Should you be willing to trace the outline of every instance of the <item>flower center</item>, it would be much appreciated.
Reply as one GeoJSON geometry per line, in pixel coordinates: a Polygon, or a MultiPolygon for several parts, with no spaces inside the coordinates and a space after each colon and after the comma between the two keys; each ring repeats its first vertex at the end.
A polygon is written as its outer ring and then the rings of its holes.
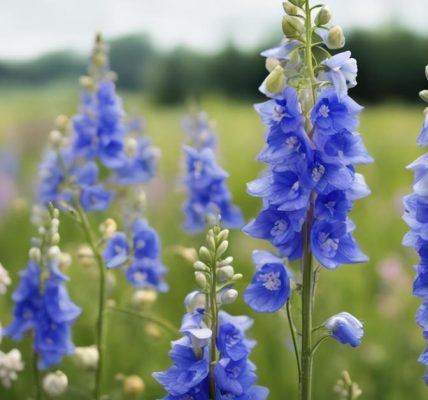
{"type": "Polygon", "coordinates": [[[272,114],[272,119],[276,122],[280,122],[284,116],[284,113],[282,107],[278,105],[274,106],[272,114]]]}
{"type": "Polygon", "coordinates": [[[288,225],[287,221],[286,221],[282,219],[275,221],[274,225],[270,232],[272,236],[276,237],[281,235],[288,229],[288,225]]]}
{"type": "Polygon", "coordinates": [[[334,254],[336,253],[339,246],[339,240],[330,238],[328,233],[322,232],[320,232],[319,237],[320,246],[322,251],[329,254],[334,254]]]}
{"type": "Polygon", "coordinates": [[[329,117],[330,111],[329,107],[327,105],[323,104],[319,109],[318,113],[321,117],[325,118],[329,117]]]}
{"type": "Polygon", "coordinates": [[[312,177],[315,182],[319,182],[321,178],[322,178],[325,173],[325,167],[321,164],[314,168],[312,172],[312,177]]]}
{"type": "Polygon", "coordinates": [[[280,273],[278,272],[270,272],[268,273],[259,275],[259,280],[263,282],[262,285],[268,290],[272,291],[276,291],[280,289],[282,285],[281,286],[280,273]]]}

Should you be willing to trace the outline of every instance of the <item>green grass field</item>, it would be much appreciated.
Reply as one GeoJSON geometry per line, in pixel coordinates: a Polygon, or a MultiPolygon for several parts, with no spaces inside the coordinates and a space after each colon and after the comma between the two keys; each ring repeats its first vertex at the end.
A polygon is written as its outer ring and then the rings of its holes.
{"type": "MultiPolygon", "coordinates": [[[[356,237],[370,259],[366,265],[344,266],[334,272],[323,270],[319,284],[314,323],[321,323],[332,314],[347,310],[364,321],[365,337],[361,347],[353,350],[330,340],[320,348],[315,361],[314,400],[336,399],[332,389],[342,370],[346,368],[365,391],[362,399],[373,400],[425,399],[426,391],[422,379],[424,369],[416,360],[424,348],[423,335],[413,319],[419,301],[411,296],[412,267],[416,259],[412,252],[399,244],[407,227],[401,219],[401,196],[410,191],[412,176],[404,167],[422,153],[415,143],[422,119],[422,109],[398,104],[367,107],[362,117],[360,130],[369,150],[376,160],[375,164],[361,168],[372,190],[371,196],[358,202],[352,215],[357,225],[356,237]]],[[[183,299],[194,288],[192,266],[174,252],[174,245],[199,246],[204,236],[190,237],[180,227],[182,220],[181,205],[183,194],[180,185],[181,139],[180,118],[186,107],[166,108],[151,105],[139,96],[124,94],[126,109],[131,113],[141,114],[147,122],[147,132],[162,152],[159,175],[147,188],[148,202],[147,216],[162,238],[164,263],[171,268],[167,277],[171,291],[160,296],[155,308],[156,313],[178,325],[184,312],[183,299]]],[[[47,135],[57,114],[75,112],[78,98],[77,88],[55,86],[42,89],[3,90],[0,95],[0,142],[11,144],[19,150],[22,158],[19,185],[22,199],[0,221],[0,261],[10,271],[16,285],[18,271],[25,266],[32,228],[29,222],[29,207],[37,164],[47,135]]],[[[201,105],[217,123],[220,163],[231,174],[230,185],[236,203],[241,206],[247,219],[255,216],[262,203],[246,194],[245,184],[256,177],[263,167],[254,160],[263,143],[263,127],[251,104],[234,102],[224,98],[206,98],[201,105]]],[[[104,383],[106,392],[112,393],[114,399],[122,399],[120,383],[114,378],[117,373],[142,375],[147,388],[142,398],[152,400],[162,397],[162,390],[151,377],[151,373],[169,367],[169,341],[175,338],[166,332],[156,339],[149,334],[145,322],[120,315],[108,314],[107,366],[104,383]]],[[[271,390],[270,400],[296,399],[296,371],[284,314],[255,315],[241,300],[227,310],[235,314],[248,314],[256,320],[250,335],[259,341],[252,357],[258,368],[259,382],[271,390]]],[[[75,344],[92,345],[95,315],[94,299],[97,294],[96,271],[82,267],[75,260],[69,271],[72,280],[69,286],[73,298],[84,310],[74,329],[75,344]]],[[[237,231],[231,234],[231,253],[235,258],[235,269],[244,274],[244,281],[238,287],[242,291],[252,276],[251,251],[257,248],[269,248],[265,243],[251,239],[237,231]]],[[[0,400],[21,400],[29,398],[32,382],[30,363],[30,341],[28,337],[19,347],[23,352],[27,368],[10,391],[0,387],[0,400]]],[[[78,370],[69,358],[61,367],[69,377],[72,388],[64,399],[85,399],[73,387],[90,388],[92,375],[78,370]]],[[[73,252],[82,239],[80,231],[63,217],[62,232],[64,250],[73,252]]],[[[126,283],[120,271],[116,271],[117,285],[111,296],[119,305],[128,305],[132,290],[126,283]]],[[[0,299],[1,322],[6,325],[10,320],[12,303],[9,295],[0,299]]],[[[6,338],[0,346],[8,351],[14,344],[6,338]]],[[[100,215],[93,225],[102,220],[100,215]]]]}

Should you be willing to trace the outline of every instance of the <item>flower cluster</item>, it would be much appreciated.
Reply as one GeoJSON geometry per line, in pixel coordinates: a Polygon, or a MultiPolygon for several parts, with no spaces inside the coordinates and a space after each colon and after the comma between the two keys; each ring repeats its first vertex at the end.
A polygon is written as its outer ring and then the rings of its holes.
{"type": "Polygon", "coordinates": [[[155,230],[150,226],[146,220],[139,218],[134,221],[129,235],[123,232],[115,232],[112,237],[108,240],[103,253],[104,261],[107,268],[116,268],[120,267],[125,268],[125,273],[128,280],[135,288],[151,288],[161,292],[167,290],[167,285],[162,278],[166,272],[166,268],[162,265],[160,251],[160,240],[155,230]],[[127,240],[130,235],[131,241],[127,240]]]}
{"type": "Polygon", "coordinates": [[[12,382],[16,380],[18,376],[18,372],[22,371],[24,369],[24,365],[22,361],[20,351],[16,349],[12,349],[12,350],[6,353],[0,351],[0,381],[3,386],[8,387],[12,386],[12,382]]]}
{"type": "Polygon", "coordinates": [[[185,302],[187,312],[183,318],[180,330],[185,336],[173,343],[170,355],[174,365],[166,371],[153,374],[155,379],[164,387],[168,394],[165,398],[171,400],[189,399],[200,400],[219,399],[262,400],[267,398],[268,390],[254,384],[256,380],[255,367],[248,358],[255,343],[246,336],[246,331],[252,326],[252,320],[245,316],[234,317],[220,309],[221,305],[230,303],[236,299],[238,293],[231,287],[241,276],[235,273],[231,265],[232,257],[221,258],[228,246],[227,231],[216,226],[209,231],[207,238],[208,247],[200,247],[200,260],[195,263],[195,278],[200,290],[192,292],[186,297],[185,302]]]}
{"type": "MultiPolygon", "coordinates": [[[[369,163],[372,159],[367,152],[360,135],[356,131],[359,123],[358,116],[363,109],[347,95],[347,89],[356,85],[356,61],[350,57],[350,52],[340,53],[319,62],[313,90],[308,85],[307,68],[304,64],[304,50],[296,39],[285,39],[280,45],[263,53],[267,58],[266,64],[270,73],[259,89],[271,99],[255,107],[266,127],[266,145],[257,159],[269,166],[261,177],[248,184],[248,193],[263,199],[263,210],[243,229],[249,236],[269,241],[277,250],[280,257],[284,257],[291,261],[302,258],[304,247],[304,232],[308,232],[310,240],[308,244],[319,263],[327,269],[334,269],[343,264],[361,263],[368,261],[353,238],[354,225],[348,216],[355,201],[370,193],[362,175],[355,172],[355,165],[369,163]]],[[[282,260],[271,254],[257,252],[255,256],[257,271],[252,283],[245,294],[246,302],[258,312],[274,312],[283,306],[289,297],[289,275],[282,260]]],[[[300,26],[299,18],[286,15],[284,19],[284,34],[294,37],[289,31],[291,18],[295,28],[300,26]]],[[[290,11],[286,6],[286,12],[298,13],[295,9],[290,11]]]]}
{"type": "Polygon", "coordinates": [[[21,275],[21,281],[13,295],[15,306],[13,313],[13,320],[5,329],[5,334],[15,340],[21,340],[25,333],[31,330],[34,334],[34,351],[39,355],[39,368],[48,368],[61,362],[63,357],[74,352],[74,347],[71,336],[71,331],[73,323],[82,311],[71,301],[65,284],[69,279],[61,270],[69,261],[67,257],[63,257],[58,244],[60,239],[58,231],[59,225],[59,209],[50,208],[44,224],[39,227],[40,237],[36,238],[30,251],[30,260],[26,268],[21,275]]]}
{"type": "MultiPolygon", "coordinates": [[[[418,311],[416,317],[417,322],[423,330],[425,339],[428,339],[428,154],[424,154],[408,166],[409,170],[414,171],[415,177],[413,187],[413,193],[404,198],[405,212],[403,218],[410,227],[410,231],[404,236],[403,244],[414,248],[417,252],[420,258],[418,265],[416,267],[416,277],[413,284],[413,292],[414,296],[422,298],[423,302],[418,311]]],[[[419,146],[424,147],[428,144],[428,130],[427,119],[426,117],[423,126],[417,142],[419,146]]],[[[428,366],[428,347],[418,360],[423,364],[428,366]]],[[[421,94],[422,99],[428,102],[428,91],[424,90],[421,94]]],[[[424,377],[424,381],[428,386],[428,372],[424,377]]],[[[424,112],[428,115],[428,109],[424,112]]]]}
{"type": "Polygon", "coordinates": [[[241,212],[232,202],[232,196],[225,182],[228,177],[227,173],[217,164],[214,152],[216,140],[205,113],[199,113],[195,117],[189,116],[184,120],[183,127],[187,133],[189,145],[183,146],[186,158],[186,173],[185,182],[188,198],[184,206],[185,217],[184,228],[190,232],[197,232],[202,230],[206,225],[209,219],[220,215],[223,225],[229,228],[241,227],[243,223],[241,212]]]}

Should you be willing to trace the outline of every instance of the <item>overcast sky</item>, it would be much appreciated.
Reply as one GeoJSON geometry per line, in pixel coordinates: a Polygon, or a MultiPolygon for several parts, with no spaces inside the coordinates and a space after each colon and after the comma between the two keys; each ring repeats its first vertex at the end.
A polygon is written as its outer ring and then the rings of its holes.
{"type": "MultiPolygon", "coordinates": [[[[220,47],[226,39],[231,39],[243,46],[251,46],[271,36],[275,31],[280,32],[279,26],[282,13],[281,0],[0,0],[0,58],[28,58],[52,50],[68,48],[80,51],[89,51],[94,31],[102,31],[107,38],[133,32],[148,32],[159,46],[172,47],[181,44],[200,50],[209,51],[220,47]]],[[[333,12],[334,22],[347,28],[354,27],[372,27],[394,23],[410,27],[428,35],[428,0],[326,0],[333,12]]]]}

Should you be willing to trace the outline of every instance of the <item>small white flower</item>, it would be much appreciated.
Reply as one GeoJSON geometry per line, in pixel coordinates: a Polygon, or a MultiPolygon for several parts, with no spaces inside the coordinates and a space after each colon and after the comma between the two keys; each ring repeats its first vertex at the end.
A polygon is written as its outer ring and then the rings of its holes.
{"type": "Polygon", "coordinates": [[[157,293],[155,290],[151,289],[143,289],[135,291],[132,297],[132,302],[133,306],[139,309],[144,309],[151,306],[156,301],[157,297],[157,293]]]}
{"type": "Polygon", "coordinates": [[[3,266],[0,262],[0,295],[2,295],[6,293],[7,287],[8,286],[11,284],[11,280],[8,272],[3,266]]]}
{"type": "Polygon", "coordinates": [[[45,392],[50,396],[54,397],[62,395],[66,391],[68,384],[68,378],[63,372],[58,370],[57,372],[47,374],[43,379],[42,385],[45,392]]]}
{"type": "Polygon", "coordinates": [[[11,386],[12,382],[16,380],[18,376],[18,372],[22,371],[24,367],[21,357],[20,351],[16,349],[12,349],[10,352],[6,353],[0,352],[0,381],[2,385],[8,388],[11,386]]]}
{"type": "Polygon", "coordinates": [[[85,369],[90,370],[94,370],[96,369],[99,357],[97,348],[94,346],[90,346],[86,347],[77,347],[73,356],[75,361],[77,365],[85,369]]]}

